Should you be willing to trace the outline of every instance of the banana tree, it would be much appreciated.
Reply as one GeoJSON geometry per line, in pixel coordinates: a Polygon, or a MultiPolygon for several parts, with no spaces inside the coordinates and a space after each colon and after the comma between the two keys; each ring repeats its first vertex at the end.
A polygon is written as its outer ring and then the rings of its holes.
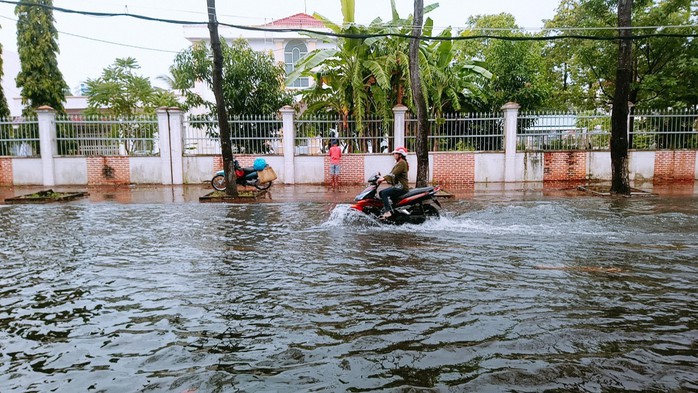
{"type": "MultiPolygon", "coordinates": [[[[319,49],[312,51],[297,63],[295,69],[287,76],[286,83],[290,86],[299,76],[314,76],[316,81],[314,88],[304,92],[304,100],[309,108],[317,109],[320,103],[333,102],[328,108],[342,117],[342,125],[345,132],[348,127],[348,119],[351,114],[355,117],[359,135],[362,131],[362,122],[366,115],[368,96],[371,85],[376,84],[385,89],[389,88],[389,81],[373,58],[368,46],[364,42],[364,38],[339,37],[336,48],[319,49]]],[[[316,12],[313,17],[319,18],[332,33],[361,37],[370,33],[367,28],[354,25],[354,0],[342,0],[342,7],[344,18],[344,26],[339,26],[316,12]]],[[[329,40],[327,36],[306,34],[325,41],[329,40]]]]}

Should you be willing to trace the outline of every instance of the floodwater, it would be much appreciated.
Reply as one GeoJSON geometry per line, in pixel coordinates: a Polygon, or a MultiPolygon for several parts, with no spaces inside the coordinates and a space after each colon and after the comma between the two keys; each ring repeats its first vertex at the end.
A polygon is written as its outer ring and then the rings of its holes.
{"type": "Polygon", "coordinates": [[[568,198],[539,196],[514,198],[474,197],[444,202],[444,217],[418,226],[382,227],[354,215],[345,204],[322,202],[278,202],[254,204],[131,204],[80,202],[57,205],[0,205],[0,392],[250,392],[320,391],[324,392],[415,391],[442,392],[633,391],[698,391],[698,198],[693,195],[621,199],[586,196],[568,198]]]}

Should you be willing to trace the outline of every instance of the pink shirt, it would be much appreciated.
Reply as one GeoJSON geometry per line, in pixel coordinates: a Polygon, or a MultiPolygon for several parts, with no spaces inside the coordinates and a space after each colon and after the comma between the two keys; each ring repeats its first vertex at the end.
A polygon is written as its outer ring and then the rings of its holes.
{"type": "Polygon", "coordinates": [[[337,146],[335,145],[330,148],[329,152],[330,162],[332,164],[339,164],[341,159],[341,154],[342,156],[341,149],[337,146]]]}

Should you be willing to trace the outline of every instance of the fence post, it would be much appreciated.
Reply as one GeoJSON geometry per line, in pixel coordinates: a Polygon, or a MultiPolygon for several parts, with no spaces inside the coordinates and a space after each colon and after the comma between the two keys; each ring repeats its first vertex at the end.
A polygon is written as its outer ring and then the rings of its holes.
{"type": "Polygon", "coordinates": [[[178,185],[183,184],[183,154],[182,137],[183,133],[182,118],[183,112],[177,108],[157,108],[158,133],[162,176],[162,184],[173,184],[178,185]]]}
{"type": "Polygon", "coordinates": [[[282,139],[284,162],[284,184],[295,184],[295,164],[294,160],[295,152],[295,133],[294,118],[295,110],[290,106],[286,105],[280,109],[283,121],[283,128],[282,139]]]}
{"type": "Polygon", "coordinates": [[[405,116],[408,109],[405,105],[396,105],[392,110],[394,114],[394,144],[391,149],[389,146],[389,152],[400,146],[405,146],[405,116]]]}
{"type": "Polygon", "coordinates": [[[504,178],[505,182],[512,182],[516,181],[516,147],[517,125],[517,118],[520,105],[514,102],[508,102],[501,108],[504,112],[504,128],[505,168],[504,178]]]}
{"type": "Polygon", "coordinates": [[[56,119],[56,112],[51,106],[41,106],[36,109],[40,143],[40,152],[42,168],[43,182],[43,186],[55,186],[54,161],[54,157],[58,152],[57,146],[56,119]]]}

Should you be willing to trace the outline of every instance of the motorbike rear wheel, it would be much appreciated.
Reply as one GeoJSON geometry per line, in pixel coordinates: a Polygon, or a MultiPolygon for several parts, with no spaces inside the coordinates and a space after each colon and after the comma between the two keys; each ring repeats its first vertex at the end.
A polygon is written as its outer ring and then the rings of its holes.
{"type": "Polygon", "coordinates": [[[211,181],[212,187],[216,190],[220,191],[224,191],[226,189],[227,183],[224,175],[217,175],[213,177],[211,181]]]}
{"type": "Polygon", "coordinates": [[[438,209],[431,205],[423,205],[422,207],[424,216],[428,218],[431,217],[435,218],[439,218],[440,216],[438,209]]]}
{"type": "Polygon", "coordinates": [[[254,183],[254,187],[258,189],[259,190],[265,190],[272,186],[272,182],[260,183],[258,181],[254,183]]]}

